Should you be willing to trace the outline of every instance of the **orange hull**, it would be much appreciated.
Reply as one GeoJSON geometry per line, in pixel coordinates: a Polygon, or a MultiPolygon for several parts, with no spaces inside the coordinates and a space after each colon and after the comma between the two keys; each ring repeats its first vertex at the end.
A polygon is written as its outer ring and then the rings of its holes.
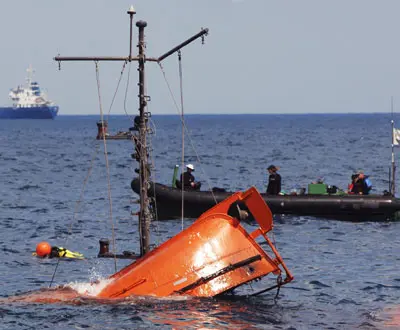
{"type": "Polygon", "coordinates": [[[206,212],[191,226],[135,262],[110,277],[112,281],[99,293],[98,298],[120,298],[132,295],[152,295],[160,297],[176,294],[183,294],[201,297],[212,297],[223,293],[248,282],[265,276],[271,273],[282,275],[281,266],[286,273],[286,278],[279,285],[290,282],[293,278],[280,256],[266,235],[272,228],[272,214],[265,202],[255,188],[251,188],[243,193],[236,193],[206,212]],[[248,209],[259,224],[259,228],[250,234],[240,225],[240,221],[235,217],[229,215],[236,209],[235,203],[239,201],[245,203],[248,209]],[[274,254],[274,258],[270,257],[254,239],[260,235],[264,238],[274,254]]]}
{"type": "Polygon", "coordinates": [[[78,292],[70,288],[66,287],[59,287],[52,289],[43,289],[18,296],[9,297],[0,299],[0,304],[5,303],[41,303],[45,304],[70,303],[76,299],[81,297],[78,292]]]}

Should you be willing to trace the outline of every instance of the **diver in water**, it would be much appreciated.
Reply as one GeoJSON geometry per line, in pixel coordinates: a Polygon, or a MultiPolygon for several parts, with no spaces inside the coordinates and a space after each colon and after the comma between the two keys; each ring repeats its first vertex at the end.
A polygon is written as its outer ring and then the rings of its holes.
{"type": "Polygon", "coordinates": [[[62,247],[51,246],[49,243],[45,242],[40,242],[36,247],[36,251],[33,255],[44,258],[46,257],[51,258],[65,258],[82,259],[85,257],[80,253],[71,251],[66,249],[62,247]]]}
{"type": "Polygon", "coordinates": [[[273,165],[270,165],[267,169],[269,174],[268,185],[266,193],[269,195],[278,195],[281,191],[281,177],[277,172],[280,168],[273,165]]]}

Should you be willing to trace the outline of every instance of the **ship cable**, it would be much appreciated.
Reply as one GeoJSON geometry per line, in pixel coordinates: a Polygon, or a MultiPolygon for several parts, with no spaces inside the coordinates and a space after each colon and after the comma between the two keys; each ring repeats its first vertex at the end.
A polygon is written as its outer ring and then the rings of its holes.
{"type": "Polygon", "coordinates": [[[127,104],[128,90],[130,82],[130,78],[131,66],[132,66],[130,61],[129,69],[128,70],[127,81],[125,90],[124,103],[124,111],[127,117],[131,120],[133,125],[135,125],[134,118],[136,117],[129,115],[129,113],[127,111],[127,104]]]}
{"type": "MultiPolygon", "coordinates": [[[[184,115],[183,94],[183,78],[182,67],[181,50],[178,50],[179,73],[180,89],[181,112],[182,132],[182,151],[181,166],[183,172],[184,166],[184,156],[185,152],[184,145],[185,147],[184,140],[185,135],[184,122],[184,115]]],[[[183,186],[182,185],[181,190],[181,229],[183,232],[184,226],[184,194],[185,190],[183,186]]],[[[181,173],[182,182],[183,180],[183,173],[181,173]]],[[[183,185],[183,181],[182,184],[183,185]]]]}
{"type": "MultiPolygon", "coordinates": [[[[162,65],[159,61],[158,63],[160,68],[162,72],[165,82],[170,93],[172,99],[177,110],[179,115],[180,115],[180,110],[168,80],[166,76],[165,70],[164,70],[162,65]]],[[[186,133],[189,139],[190,144],[193,150],[196,155],[196,158],[199,163],[202,164],[198,153],[195,147],[189,131],[187,125],[181,115],[180,117],[186,133]]],[[[204,175],[206,183],[207,183],[209,190],[211,193],[215,203],[215,204],[219,203],[217,201],[214,193],[211,186],[209,177],[206,174],[202,167],[203,166],[200,166],[202,174],[204,175]]]]}
{"type": "MultiPolygon", "coordinates": [[[[91,175],[92,170],[93,168],[94,160],[96,159],[99,149],[99,145],[100,144],[96,143],[95,151],[91,159],[90,165],[87,174],[83,183],[83,184],[79,199],[76,201],[72,219],[69,225],[67,233],[67,237],[66,237],[64,246],[67,246],[67,242],[70,235],[71,235],[73,223],[76,221],[76,217],[78,213],[80,205],[83,198],[87,183],[91,175]]],[[[51,287],[53,282],[58,269],[58,268],[61,258],[57,258],[57,261],[56,266],[51,279],[49,286],[50,289],[51,287]]]]}
{"type": "Polygon", "coordinates": [[[124,61],[120,75],[115,92],[114,93],[110,106],[108,111],[107,118],[107,122],[109,119],[110,113],[116,97],[117,93],[119,89],[119,86],[123,76],[124,71],[126,67],[127,61],[124,61]]]}
{"type": "MultiPolygon", "coordinates": [[[[116,245],[114,223],[112,213],[112,206],[111,189],[110,174],[108,157],[107,148],[106,137],[103,133],[103,139],[104,151],[107,173],[108,201],[109,199],[109,213],[112,231],[113,252],[114,256],[115,273],[117,270],[116,245]]],[[[104,118],[102,105],[101,94],[100,81],[98,61],[95,61],[96,76],[98,95],[100,113],[102,125],[104,126],[104,118]]]]}

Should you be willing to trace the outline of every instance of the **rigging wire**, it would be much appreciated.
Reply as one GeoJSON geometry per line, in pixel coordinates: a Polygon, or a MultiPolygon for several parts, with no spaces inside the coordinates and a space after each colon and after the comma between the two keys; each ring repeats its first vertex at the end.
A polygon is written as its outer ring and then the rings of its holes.
{"type": "MultiPolygon", "coordinates": [[[[158,215],[157,210],[157,202],[155,186],[154,182],[157,182],[156,179],[155,171],[152,171],[151,174],[153,181],[153,186],[152,184],[153,192],[153,201],[154,205],[152,209],[154,215],[154,219],[153,224],[155,221],[155,229],[157,240],[157,246],[160,244],[159,227],[158,215]]],[[[152,152],[149,153],[150,157],[151,163],[152,168],[155,168],[155,159],[152,152]]],[[[153,140],[149,139],[149,146],[151,150],[152,141],[153,140]]],[[[156,125],[152,122],[154,126],[156,125]]]]}
{"type": "MultiPolygon", "coordinates": [[[[67,235],[66,239],[64,244],[67,245],[68,239],[71,234],[72,230],[73,223],[76,221],[76,217],[79,210],[80,205],[83,198],[87,183],[91,175],[93,167],[94,161],[99,151],[99,144],[96,143],[95,151],[92,157],[86,178],[85,178],[81,192],[78,200],[75,205],[73,217],[68,228],[67,235]]],[[[109,173],[109,168],[106,145],[105,137],[103,134],[103,139],[105,154],[108,178],[109,204],[110,202],[110,219],[111,219],[113,238],[112,236],[114,256],[117,253],[115,253],[116,246],[115,242],[114,225],[112,218],[112,204],[111,197],[109,173]]],[[[126,67],[127,61],[125,61],[122,67],[120,75],[107,115],[107,120],[109,120],[110,113],[120,86],[121,81],[126,67]]],[[[99,62],[95,61],[96,69],[96,75],[100,108],[100,112],[102,124],[104,125],[104,117],[102,109],[102,105],[100,91],[100,85],[99,76],[98,63],[99,62]]],[[[50,289],[54,281],[60,262],[60,258],[58,258],[55,269],[52,276],[49,286],[50,289]]],[[[129,85],[129,74],[128,76],[126,89],[125,91],[124,108],[126,115],[131,119],[133,118],[127,113],[126,109],[126,105],[127,93],[129,85]]],[[[114,257],[115,271],[117,271],[116,258],[114,257]]],[[[129,73],[131,67],[129,65],[129,73]]]]}
{"type": "Polygon", "coordinates": [[[114,93],[110,106],[108,111],[107,118],[107,122],[109,119],[110,113],[119,88],[120,83],[122,79],[123,75],[127,62],[125,59],[120,75],[115,92],[114,93]]]}
{"type": "Polygon", "coordinates": [[[132,122],[134,125],[134,117],[128,114],[127,109],[127,102],[128,92],[130,81],[130,75],[132,64],[130,61],[129,65],[127,81],[125,90],[124,101],[124,111],[127,116],[132,122]]]}
{"type": "MultiPolygon", "coordinates": [[[[68,228],[67,235],[64,246],[67,246],[67,242],[70,235],[71,235],[73,223],[76,221],[76,217],[85,191],[87,183],[91,175],[92,170],[94,161],[95,160],[99,150],[99,144],[96,143],[96,146],[95,151],[92,157],[88,171],[85,179],[83,185],[78,201],[76,201],[72,219],[68,228]]],[[[51,287],[58,269],[58,267],[60,262],[60,258],[58,258],[55,269],[52,276],[49,286],[49,288],[51,287]]]]}
{"type": "MultiPolygon", "coordinates": [[[[110,178],[109,163],[108,159],[107,146],[105,134],[103,134],[103,138],[104,152],[107,171],[108,196],[109,202],[109,211],[110,219],[112,230],[112,237],[113,247],[114,259],[115,273],[117,270],[116,249],[115,232],[114,223],[112,213],[111,185],[110,178]]],[[[99,73],[98,61],[95,61],[96,77],[98,93],[99,106],[102,125],[104,125],[104,120],[102,104],[101,97],[100,78],[99,73]]]]}
{"type": "MultiPolygon", "coordinates": [[[[162,65],[159,61],[158,63],[169,91],[172,99],[178,112],[178,114],[180,114],[180,110],[173,93],[170,85],[166,76],[165,70],[163,69],[162,65]]],[[[201,161],[197,151],[195,147],[189,131],[185,123],[184,119],[180,116],[181,121],[189,140],[191,146],[196,155],[197,162],[198,161],[201,165],[201,161]]],[[[207,184],[214,200],[215,204],[217,204],[218,203],[215,196],[214,192],[212,190],[209,178],[208,177],[204,171],[202,167],[201,166],[202,173],[204,176],[207,184]]]]}
{"type": "MultiPolygon", "coordinates": [[[[182,133],[182,151],[181,166],[182,172],[184,169],[184,164],[185,148],[184,139],[185,135],[184,124],[184,116],[183,95],[183,80],[182,65],[181,54],[181,50],[178,50],[179,73],[180,87],[180,91],[181,111],[182,133]]],[[[184,190],[182,185],[181,190],[181,196],[182,194],[181,201],[181,229],[183,232],[184,226],[184,190]]],[[[183,181],[183,171],[181,175],[182,181],[183,181]]]]}
{"type": "MultiPolygon", "coordinates": [[[[65,240],[64,246],[66,246],[68,241],[69,235],[71,235],[73,223],[76,221],[76,217],[79,210],[80,205],[83,198],[87,183],[91,175],[93,167],[94,161],[99,151],[99,145],[100,144],[96,143],[95,151],[92,157],[86,178],[85,178],[81,192],[78,201],[76,202],[73,214],[73,218],[70,223],[69,228],[68,226],[67,236],[65,240]]],[[[120,77],[118,81],[117,86],[112,99],[107,116],[107,121],[109,118],[109,116],[116,97],[119,87],[121,81],[126,67],[127,61],[125,61],[122,67],[120,77]]],[[[51,287],[58,269],[59,265],[60,259],[58,259],[49,285],[49,289],[51,287]]],[[[102,125],[104,122],[102,119],[102,125]]]]}

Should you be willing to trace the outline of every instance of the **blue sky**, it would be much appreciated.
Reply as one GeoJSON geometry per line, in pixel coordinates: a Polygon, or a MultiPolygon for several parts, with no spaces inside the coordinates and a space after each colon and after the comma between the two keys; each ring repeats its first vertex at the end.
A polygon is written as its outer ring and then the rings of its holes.
{"type": "MultiPolygon", "coordinates": [[[[53,59],[54,55],[74,56],[107,55],[122,56],[128,53],[129,18],[126,12],[131,4],[136,10],[135,20],[146,20],[147,56],[158,56],[205,27],[211,29],[203,47],[199,41],[183,49],[184,99],[186,113],[290,113],[389,112],[391,95],[395,103],[400,102],[400,49],[398,40],[400,4],[399,0],[340,0],[332,1],[310,0],[274,1],[262,0],[150,0],[126,1],[96,0],[20,0],[2,2],[0,16],[2,51],[0,90],[0,104],[8,104],[8,90],[24,81],[29,63],[36,69],[36,78],[48,92],[50,97],[60,105],[60,114],[99,114],[99,108],[94,64],[90,62],[78,63],[63,63],[61,72],[53,59]]],[[[148,94],[152,97],[149,109],[154,114],[177,114],[159,67],[155,63],[147,65],[148,81],[148,94]]],[[[104,112],[107,112],[121,71],[122,63],[100,63],[100,80],[104,112]]],[[[176,54],[163,63],[168,79],[179,101],[178,63],[176,54]]],[[[129,113],[137,113],[136,63],[132,62],[127,109],[129,113]]],[[[124,95],[128,71],[127,67],[111,114],[124,114],[124,95]]],[[[137,43],[136,26],[133,45],[137,43]]]]}

